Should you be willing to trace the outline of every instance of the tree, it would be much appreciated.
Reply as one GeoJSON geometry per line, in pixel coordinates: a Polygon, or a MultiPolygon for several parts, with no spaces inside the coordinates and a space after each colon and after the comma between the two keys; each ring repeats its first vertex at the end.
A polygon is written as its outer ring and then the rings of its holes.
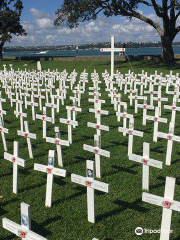
{"type": "Polygon", "coordinates": [[[22,0],[0,0],[0,59],[4,58],[3,57],[2,50],[3,52],[3,47],[6,42],[10,42],[12,38],[12,35],[20,36],[21,35],[26,35],[26,33],[23,27],[20,22],[20,19],[23,7],[22,2],[22,0]]]}
{"type": "Polygon", "coordinates": [[[136,18],[152,26],[158,33],[160,37],[162,45],[162,52],[161,56],[164,62],[170,62],[174,61],[174,54],[172,44],[174,39],[180,30],[180,26],[177,26],[177,20],[180,15],[180,1],[174,0],[158,0],[160,1],[152,0],[126,0],[128,1],[120,0],[64,0],[64,1],[60,9],[58,9],[56,13],[57,17],[55,21],[55,26],[58,26],[64,23],[71,28],[78,27],[79,23],[89,20],[95,20],[100,12],[103,12],[104,15],[108,17],[111,16],[119,16],[117,15],[125,16],[129,18],[136,18]],[[143,5],[152,9],[158,17],[162,20],[162,24],[157,23],[152,19],[144,15],[137,9],[143,5]]]}

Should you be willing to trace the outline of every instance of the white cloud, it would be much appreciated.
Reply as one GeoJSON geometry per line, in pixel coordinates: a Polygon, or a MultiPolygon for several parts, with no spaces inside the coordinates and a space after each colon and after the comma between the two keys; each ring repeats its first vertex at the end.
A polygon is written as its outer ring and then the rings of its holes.
{"type": "Polygon", "coordinates": [[[48,29],[55,28],[54,25],[53,20],[48,18],[42,18],[34,20],[36,21],[39,28],[42,29],[46,29],[47,30],[48,29]]]}
{"type": "Polygon", "coordinates": [[[31,8],[30,11],[34,18],[38,19],[45,18],[51,18],[51,15],[48,14],[44,12],[34,8],[31,8]]]}

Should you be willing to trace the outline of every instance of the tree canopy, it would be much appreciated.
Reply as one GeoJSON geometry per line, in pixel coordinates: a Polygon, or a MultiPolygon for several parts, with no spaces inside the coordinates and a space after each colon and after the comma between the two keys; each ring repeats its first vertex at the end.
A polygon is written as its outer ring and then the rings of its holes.
{"type": "Polygon", "coordinates": [[[26,35],[26,33],[23,27],[20,22],[21,12],[22,14],[23,5],[21,0],[0,0],[0,44],[3,45],[4,45],[4,43],[9,41],[12,39],[12,35],[16,35],[17,36],[22,35],[26,35]]]}
{"type": "Polygon", "coordinates": [[[169,61],[174,61],[174,56],[172,47],[172,43],[175,37],[180,30],[180,26],[177,25],[177,20],[180,15],[180,0],[158,0],[160,1],[152,0],[103,0],[64,0],[64,1],[60,9],[58,9],[56,13],[57,17],[55,21],[55,26],[63,25],[64,24],[70,28],[76,28],[82,22],[90,20],[95,20],[101,12],[108,17],[121,15],[130,18],[136,18],[152,26],[158,32],[161,39],[162,44],[163,48],[162,57],[166,62],[165,58],[169,61]],[[162,19],[162,25],[152,19],[146,15],[139,11],[139,7],[144,6],[151,8],[158,17],[162,19]]]}

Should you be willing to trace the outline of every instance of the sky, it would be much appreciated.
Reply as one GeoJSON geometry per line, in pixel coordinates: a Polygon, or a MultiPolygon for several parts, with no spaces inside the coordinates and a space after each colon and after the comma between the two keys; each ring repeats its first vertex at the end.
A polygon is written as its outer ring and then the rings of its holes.
{"type": "MultiPolygon", "coordinates": [[[[5,45],[10,46],[28,46],[51,45],[68,45],[72,44],[75,45],[91,43],[102,42],[106,42],[110,41],[110,37],[112,34],[115,36],[115,40],[119,42],[126,42],[131,41],[136,42],[159,41],[160,39],[157,32],[149,25],[139,20],[135,19],[129,20],[125,17],[120,16],[107,18],[103,14],[99,15],[96,21],[91,21],[85,22],[80,24],[78,28],[74,29],[70,29],[65,27],[61,27],[55,28],[53,23],[55,18],[55,13],[62,4],[63,0],[23,0],[24,8],[22,13],[21,22],[28,35],[26,36],[13,37],[12,42],[5,45]]],[[[161,24],[160,20],[154,13],[153,9],[146,7],[142,7],[138,10],[152,19],[161,24]]],[[[175,40],[180,41],[180,37],[179,34],[175,40]]],[[[180,23],[180,19],[178,22],[180,23]]]]}

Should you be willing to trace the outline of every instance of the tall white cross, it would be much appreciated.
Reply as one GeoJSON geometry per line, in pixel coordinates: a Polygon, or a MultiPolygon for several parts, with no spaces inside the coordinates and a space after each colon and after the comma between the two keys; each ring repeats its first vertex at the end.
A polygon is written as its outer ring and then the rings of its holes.
{"type": "Polygon", "coordinates": [[[112,81],[114,77],[114,53],[117,52],[125,52],[125,48],[115,48],[114,45],[115,40],[114,36],[111,36],[111,48],[101,48],[100,51],[103,52],[111,52],[111,77],[112,81]]]}

